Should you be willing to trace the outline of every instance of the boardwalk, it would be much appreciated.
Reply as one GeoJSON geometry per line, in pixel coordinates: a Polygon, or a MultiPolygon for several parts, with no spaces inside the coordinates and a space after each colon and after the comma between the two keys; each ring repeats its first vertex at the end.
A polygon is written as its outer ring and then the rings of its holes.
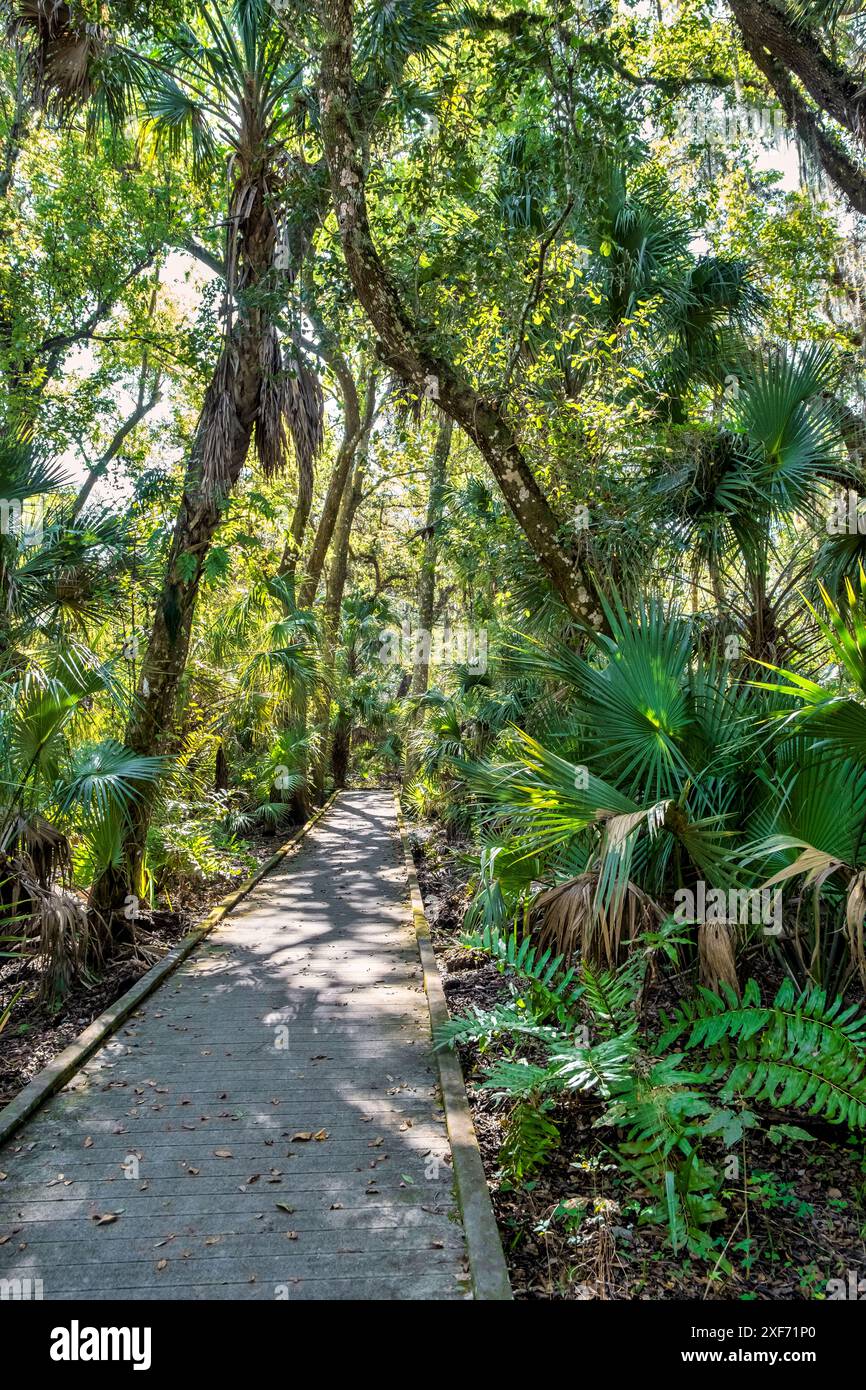
{"type": "Polygon", "coordinates": [[[345,793],[294,854],[272,873],[85,1066],[0,1152],[0,1278],[41,1279],[44,1298],[305,1299],[454,1299],[468,1296],[463,1234],[454,1210],[448,1141],[437,1098],[426,1002],[407,898],[405,866],[389,793],[345,793]]]}

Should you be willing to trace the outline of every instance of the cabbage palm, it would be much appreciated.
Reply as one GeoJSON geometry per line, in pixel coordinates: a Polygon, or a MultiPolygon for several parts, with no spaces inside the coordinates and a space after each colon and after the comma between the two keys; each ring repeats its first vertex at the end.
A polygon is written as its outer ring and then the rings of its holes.
{"type": "MultiPolygon", "coordinates": [[[[125,120],[134,108],[141,122],[143,138],[176,152],[188,149],[195,173],[204,176],[223,168],[226,187],[222,267],[226,282],[225,339],[205,397],[191,450],[164,579],[139,680],[138,698],[125,735],[130,748],[146,757],[165,751],[170,738],[176,696],[185,665],[202,570],[223,512],[225,498],[236,483],[253,444],[264,472],[270,476],[284,465],[288,433],[294,439],[301,489],[309,491],[313,456],[321,437],[321,397],[291,341],[281,343],[275,321],[287,270],[296,271],[301,247],[292,217],[292,198],[303,177],[303,164],[288,152],[298,129],[298,99],[305,60],[294,47],[287,27],[267,0],[239,0],[227,11],[213,0],[199,0],[188,22],[174,23],[159,33],[156,53],[146,55],[126,47],[120,37],[77,24],[64,10],[65,28],[38,7],[22,12],[21,27],[35,30],[40,83],[68,104],[87,104],[92,119],[125,120]],[[62,56],[77,44],[79,80],[70,89],[62,56]]],[[[139,873],[148,817],[148,798],[141,798],[132,817],[127,853],[134,878],[139,873]]],[[[126,891],[126,873],[112,868],[96,888],[96,902],[106,908],[126,891]]]]}
{"type": "Polygon", "coordinates": [[[812,346],[796,354],[774,353],[769,359],[739,369],[723,430],[705,430],[695,436],[689,463],[664,473],[658,472],[649,486],[660,525],[670,533],[678,552],[689,552],[695,574],[706,568],[720,609],[727,609],[723,580],[739,570],[744,591],[745,635],[749,655],[759,659],[774,655],[779,637],[779,612],[771,600],[771,567],[795,521],[813,525],[815,516],[825,514],[832,484],[842,475],[844,451],[839,416],[828,399],[838,380],[838,360],[832,348],[812,346]]]}
{"type": "MultiPolygon", "coordinates": [[[[557,710],[537,737],[518,729],[507,760],[459,764],[480,803],[483,822],[532,866],[530,876],[569,889],[572,911],[586,918],[585,942],[604,943],[603,955],[615,956],[625,921],[636,922],[679,887],[698,877],[721,889],[738,885],[740,875],[729,848],[751,802],[755,768],[762,760],[752,725],[763,700],[747,687],[731,681],[722,663],[705,664],[694,659],[694,636],[688,621],[666,614],[659,605],[645,605],[632,621],[618,605],[608,609],[609,636],[599,635],[592,657],[579,656],[567,647],[529,647],[512,658],[516,667],[556,685],[557,710]]],[[[732,944],[726,933],[715,933],[702,924],[697,935],[704,976],[735,981],[732,944]]],[[[513,854],[509,859],[509,876],[514,879],[513,854]]]]}
{"type": "MultiPolygon", "coordinates": [[[[89,881],[120,861],[136,804],[154,788],[164,771],[163,759],[138,755],[110,739],[80,742],[94,697],[103,695],[121,708],[124,696],[111,666],[98,663],[88,652],[68,650],[55,657],[51,671],[32,666],[17,679],[5,681],[0,702],[0,854],[4,868],[0,896],[6,918],[15,903],[20,909],[11,914],[27,924],[32,915],[48,917],[57,906],[57,885],[72,866],[71,838],[75,838],[89,881]]],[[[92,945],[101,950],[108,940],[107,924],[91,913],[92,945]]]]}

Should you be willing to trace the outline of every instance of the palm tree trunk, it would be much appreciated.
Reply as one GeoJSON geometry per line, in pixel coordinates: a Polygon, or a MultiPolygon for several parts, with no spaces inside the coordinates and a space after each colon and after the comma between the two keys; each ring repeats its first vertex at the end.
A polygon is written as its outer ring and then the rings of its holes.
{"type": "MultiPolygon", "coordinates": [[[[170,751],[176,698],[187,660],[198,592],[204,565],[223,514],[224,498],[231,492],[249,455],[267,365],[266,342],[267,322],[258,307],[241,311],[208,386],[189,458],[166,570],[138,683],[134,709],[126,729],[125,742],[133,751],[148,756],[170,751]]],[[[119,925],[118,909],[130,887],[135,896],[143,895],[142,867],[146,837],[152,809],[152,792],[143,792],[133,806],[124,847],[124,863],[107,870],[93,886],[90,903],[93,913],[116,931],[119,925]]],[[[247,289],[261,282],[271,265],[274,234],[273,218],[261,182],[237,238],[243,249],[240,270],[247,289]]]]}
{"type": "Polygon", "coordinates": [[[344,718],[337,718],[332,732],[329,719],[336,648],[339,636],[341,609],[348,571],[349,545],[353,522],[362,498],[367,453],[361,453],[352,478],[347,481],[334,530],[331,561],[326,578],[326,590],[322,621],[323,653],[323,668],[319,696],[320,703],[318,712],[323,728],[322,744],[314,776],[323,791],[325,769],[330,762],[335,788],[344,786],[348,770],[350,726],[344,718]]]}
{"type": "Polygon", "coordinates": [[[441,521],[442,502],[445,485],[447,461],[450,451],[453,425],[449,417],[442,417],[432,457],[423,553],[419,572],[417,592],[418,626],[420,640],[416,646],[411,691],[416,696],[426,692],[429,680],[430,648],[434,614],[436,567],[438,552],[438,527],[441,521]]]}
{"type": "MultiPolygon", "coordinates": [[[[220,411],[219,366],[206,396],[186,473],[183,492],[162,589],[156,606],[151,633],[141,671],[134,709],[125,733],[125,744],[134,751],[147,756],[169,752],[172,739],[176,696],[187,661],[196,602],[204,564],[222,516],[221,497],[203,476],[204,442],[213,426],[215,412],[220,411]]],[[[124,848],[124,863],[107,869],[91,889],[90,908],[97,919],[102,919],[114,941],[122,938],[125,930],[118,910],[130,889],[137,898],[143,896],[142,865],[146,838],[152,810],[152,795],[144,791],[131,808],[129,829],[124,848]]],[[[258,362],[258,354],[239,334],[239,364],[231,394],[233,407],[224,480],[233,487],[249,452],[260,376],[250,362],[258,362]]]]}

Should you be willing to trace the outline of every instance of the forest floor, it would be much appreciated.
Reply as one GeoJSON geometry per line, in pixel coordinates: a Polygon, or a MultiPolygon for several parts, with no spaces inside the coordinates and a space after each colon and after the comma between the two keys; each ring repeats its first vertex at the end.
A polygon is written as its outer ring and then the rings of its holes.
{"type": "MultiPolygon", "coordinates": [[[[600,1105],[576,1098],[561,1100],[552,1114],[561,1131],[561,1145],[544,1167],[518,1185],[500,1171],[499,1155],[505,1114],[490,1092],[479,1089],[479,1050],[475,1044],[459,1048],[470,1103],[516,1299],[771,1300],[794,1301],[824,1298],[828,1281],[866,1268],[866,1158],[862,1139],[797,1116],[797,1124],[815,1138],[775,1147],[760,1135],[750,1134],[737,1177],[723,1193],[728,1217],[712,1229],[733,1270],[727,1274],[691,1257],[672,1253],[664,1227],[639,1223],[642,1194],[625,1176],[597,1128],[600,1105]]],[[[459,945],[468,893],[470,843],[449,843],[437,827],[413,827],[411,835],[423,898],[452,1016],[491,1005],[508,994],[508,980],[493,963],[459,945]]],[[[677,996],[677,981],[662,980],[649,1009],[670,1008],[677,996]]],[[[770,975],[761,980],[762,959],[747,963],[762,984],[772,987],[770,975]]],[[[496,1053],[490,1048],[483,1059],[489,1065],[496,1053]]]]}
{"type": "Polygon", "coordinates": [[[30,955],[24,960],[0,960],[0,1014],[14,997],[18,996],[0,1043],[0,1107],[7,1104],[45,1066],[187,934],[224,897],[251,875],[250,860],[259,865],[267,860],[292,834],[289,830],[276,835],[264,835],[245,843],[245,864],[237,872],[208,879],[189,878],[172,896],[171,905],[143,912],[136,926],[136,944],[122,949],[89,978],[76,979],[57,1008],[40,992],[44,974],[38,955],[30,955]]]}

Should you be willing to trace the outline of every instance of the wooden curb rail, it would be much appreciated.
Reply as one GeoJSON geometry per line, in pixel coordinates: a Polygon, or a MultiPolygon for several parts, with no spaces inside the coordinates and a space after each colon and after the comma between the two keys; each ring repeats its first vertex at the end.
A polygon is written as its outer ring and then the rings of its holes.
{"type": "MultiPolygon", "coordinates": [[[[464,1227],[474,1299],[488,1301],[511,1301],[513,1297],[507,1267],[495,1218],[476,1134],[469,1107],[460,1060],[454,1049],[435,1051],[439,1074],[447,1130],[452,1154],[458,1201],[464,1227]]],[[[414,924],[432,1026],[434,1031],[450,1017],[431,938],[399,797],[395,792],[397,819],[404,850],[414,924]]]]}

